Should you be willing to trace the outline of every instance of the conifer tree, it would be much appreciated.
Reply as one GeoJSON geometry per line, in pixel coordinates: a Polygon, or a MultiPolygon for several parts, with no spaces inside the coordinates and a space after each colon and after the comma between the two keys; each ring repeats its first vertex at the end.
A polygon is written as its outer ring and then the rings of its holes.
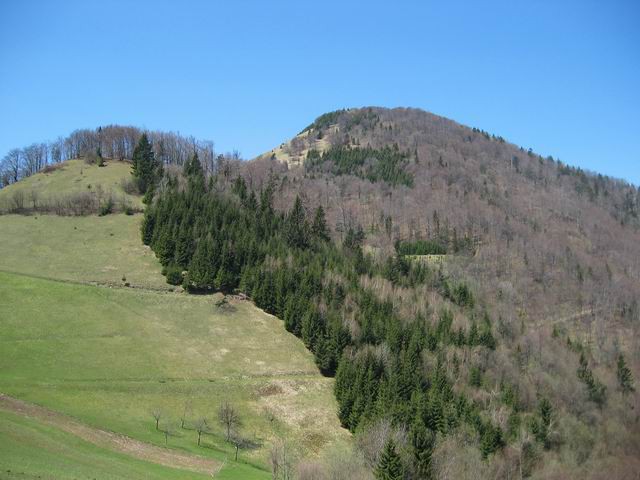
{"type": "Polygon", "coordinates": [[[145,213],[141,228],[142,232],[142,240],[145,245],[150,245],[153,237],[155,224],[155,213],[151,207],[148,207],[145,213]]]}
{"type": "Polygon", "coordinates": [[[217,289],[223,292],[231,292],[236,285],[236,279],[233,270],[233,254],[225,244],[223,250],[221,263],[216,275],[214,284],[217,289]]]}
{"type": "Polygon", "coordinates": [[[469,384],[472,386],[476,387],[480,387],[482,383],[482,373],[479,367],[475,366],[471,367],[471,368],[469,380],[469,384]]]}
{"type": "Polygon", "coordinates": [[[202,194],[205,190],[205,177],[203,168],[199,159],[197,151],[194,151],[194,153],[190,160],[185,163],[183,170],[184,175],[187,177],[191,191],[196,194],[202,194]]]}
{"type": "Polygon", "coordinates": [[[495,452],[504,446],[504,441],[501,429],[490,424],[484,425],[484,427],[480,442],[480,449],[484,458],[486,458],[491,454],[495,452]]]}
{"type": "Polygon", "coordinates": [[[162,167],[160,163],[156,161],[153,150],[146,133],[143,133],[134,150],[132,158],[133,165],[132,170],[133,175],[136,180],[140,193],[146,194],[149,189],[153,189],[156,183],[162,176],[162,167]]]}
{"type": "Polygon", "coordinates": [[[302,323],[302,338],[306,346],[313,351],[317,341],[322,333],[322,320],[315,306],[311,305],[305,314],[302,323]]]}
{"type": "Polygon", "coordinates": [[[211,237],[200,239],[196,248],[188,270],[188,274],[186,278],[187,288],[198,290],[206,290],[211,289],[214,285],[216,272],[212,263],[211,259],[213,255],[213,243],[211,237]]]}
{"type": "Polygon", "coordinates": [[[552,417],[552,408],[551,404],[547,398],[542,398],[539,402],[537,412],[538,418],[532,420],[531,429],[533,434],[537,441],[541,443],[546,448],[550,448],[548,435],[552,417]]]}
{"type": "Polygon", "coordinates": [[[426,428],[419,416],[412,426],[411,438],[411,442],[413,458],[413,462],[418,478],[426,480],[433,478],[432,463],[432,455],[435,444],[435,436],[434,432],[426,428]]]}
{"type": "Polygon", "coordinates": [[[183,268],[187,268],[194,253],[193,233],[185,218],[180,225],[176,241],[175,256],[175,263],[183,268]]]}
{"type": "Polygon", "coordinates": [[[299,197],[297,196],[292,210],[288,214],[285,227],[285,234],[287,242],[290,247],[303,249],[307,247],[308,243],[308,225],[305,216],[305,210],[299,197]]]}
{"type": "Polygon", "coordinates": [[[325,213],[323,208],[320,204],[315,211],[314,218],[311,228],[311,232],[314,237],[320,240],[326,241],[330,240],[328,228],[326,222],[325,213]]]}
{"type": "Polygon", "coordinates": [[[386,444],[375,471],[375,475],[378,480],[402,480],[404,476],[404,471],[400,457],[396,451],[395,442],[391,439],[389,439],[386,444]]]}
{"type": "Polygon", "coordinates": [[[631,372],[627,365],[624,357],[622,353],[618,356],[617,365],[617,376],[618,382],[620,389],[624,396],[636,390],[633,385],[633,377],[631,372]]]}
{"type": "Polygon", "coordinates": [[[467,340],[469,346],[474,346],[479,344],[480,338],[477,325],[475,321],[473,321],[471,325],[467,340]]]}

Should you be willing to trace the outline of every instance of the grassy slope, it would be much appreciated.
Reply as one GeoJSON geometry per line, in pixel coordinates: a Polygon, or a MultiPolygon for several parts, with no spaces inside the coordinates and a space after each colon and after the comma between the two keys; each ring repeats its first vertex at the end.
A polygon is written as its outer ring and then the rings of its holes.
{"type": "Polygon", "coordinates": [[[97,447],[70,434],[49,426],[45,426],[31,419],[0,411],[0,478],[15,479],[48,479],[69,480],[81,478],[98,478],[107,480],[144,479],[162,480],[169,479],[204,479],[208,476],[173,469],[134,459],[128,456],[97,447]]]}
{"type": "Polygon", "coordinates": [[[17,190],[24,192],[26,204],[30,206],[30,194],[33,190],[38,192],[40,201],[69,194],[95,190],[99,185],[105,193],[112,192],[116,199],[126,198],[132,206],[142,207],[141,197],[126,194],[122,188],[121,183],[123,179],[131,178],[131,163],[114,160],[106,160],[106,167],[99,167],[95,164],[89,165],[79,159],[73,159],[62,163],[58,169],[49,173],[39,173],[0,190],[0,211],[9,204],[11,198],[17,190]]]}
{"type": "Polygon", "coordinates": [[[94,282],[123,285],[123,275],[131,285],[165,289],[169,287],[160,273],[160,267],[152,251],[140,242],[139,226],[142,215],[131,216],[113,215],[102,217],[61,217],[46,215],[31,216],[7,215],[0,218],[2,245],[1,244],[0,270],[17,272],[43,277],[80,282],[94,282]]]}
{"type": "MultiPolygon", "coordinates": [[[[164,445],[164,436],[155,430],[150,411],[158,407],[165,412],[161,425],[176,424],[188,398],[193,402],[186,429],[177,429],[177,435],[168,439],[171,447],[223,460],[231,458],[231,451],[215,421],[217,405],[227,399],[239,407],[244,423],[241,433],[264,446],[240,455],[247,463],[228,462],[218,478],[267,478],[269,473],[250,464],[265,465],[271,439],[284,436],[307,455],[349,438],[336,419],[331,379],[322,378],[302,343],[284,330],[282,322],[245,302],[237,302],[228,309],[217,309],[213,297],[127,288],[108,288],[82,284],[88,282],[122,284],[123,273],[134,287],[167,288],[153,254],[139,243],[139,216],[114,215],[105,217],[0,216],[0,391],[68,414],[93,426],[122,433],[147,442],[164,445]],[[198,415],[208,416],[215,429],[198,449],[191,424],[198,415]]],[[[63,182],[51,177],[50,184],[62,189],[63,182]]],[[[63,169],[48,175],[68,175],[63,169]]]]}

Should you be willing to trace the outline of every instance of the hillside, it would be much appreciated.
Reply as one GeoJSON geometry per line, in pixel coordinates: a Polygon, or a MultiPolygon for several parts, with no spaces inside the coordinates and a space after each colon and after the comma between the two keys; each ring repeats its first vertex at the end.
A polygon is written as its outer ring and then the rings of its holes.
{"type": "Polygon", "coordinates": [[[20,181],[0,189],[0,211],[19,213],[34,211],[64,215],[84,215],[90,213],[97,213],[110,202],[114,211],[138,211],[142,208],[141,198],[133,193],[130,186],[131,176],[131,166],[129,162],[110,160],[106,160],[103,166],[81,159],[73,159],[46,167],[37,174],[24,178],[20,181]]]}
{"type": "MultiPolygon", "coordinates": [[[[75,418],[90,429],[113,430],[152,447],[168,446],[222,467],[219,478],[263,478],[269,463],[275,478],[370,480],[374,471],[403,471],[404,478],[633,478],[640,467],[640,398],[633,381],[640,376],[640,189],[628,183],[577,169],[508,142],[502,137],[415,109],[363,108],[324,113],[292,139],[250,161],[196,149],[186,161],[184,148],[167,161],[160,131],[127,138],[135,175],[118,184],[144,193],[142,216],[125,204],[104,211],[104,196],[92,195],[93,207],[80,210],[74,197],[60,209],[15,203],[15,191],[27,185],[44,185],[41,174],[82,184],[82,174],[63,167],[26,177],[1,191],[9,203],[0,223],[0,304],[14,308],[1,333],[10,361],[0,369],[0,392],[75,418]],[[233,433],[242,437],[240,462],[228,462],[234,441],[218,424],[199,447],[193,437],[198,415],[216,418],[216,408],[226,400],[236,406],[244,423],[233,433]],[[175,428],[187,401],[195,419],[185,428],[175,428]],[[152,411],[161,416],[157,430],[152,411]]],[[[82,132],[83,143],[101,149],[101,129],[82,132]]],[[[107,161],[107,167],[92,166],[96,175],[127,163],[107,161]]],[[[117,146],[119,127],[111,126],[112,144],[117,146]]]]}
{"type": "MultiPolygon", "coordinates": [[[[346,241],[350,229],[362,228],[365,237],[363,249],[382,261],[401,251],[406,259],[422,258],[436,270],[470,285],[480,310],[489,312],[498,333],[498,348],[479,359],[484,377],[481,402],[493,403],[505,393],[505,385],[512,384],[518,393],[520,410],[534,409],[538,398],[547,397],[557,410],[554,426],[557,444],[546,453],[546,467],[532,473],[541,478],[579,476],[588,471],[596,479],[616,463],[615,478],[623,478],[636,467],[631,458],[640,452],[637,394],[622,395],[616,378],[618,357],[622,353],[636,380],[640,374],[640,262],[640,189],[625,182],[575,168],[510,143],[502,137],[419,110],[368,108],[333,112],[321,116],[292,140],[235,170],[258,189],[274,181],[276,207],[287,211],[298,194],[309,211],[321,204],[336,241],[346,241]],[[433,243],[446,255],[409,255],[417,242],[433,243]],[[585,382],[580,355],[594,372],[595,383],[585,382]],[[594,389],[599,381],[606,391],[606,401],[598,406],[594,389]]],[[[408,287],[383,274],[377,278],[361,278],[361,285],[374,289],[381,300],[393,301],[394,309],[409,322],[420,314],[436,327],[441,308],[454,308],[453,328],[469,328],[475,313],[455,309],[443,288],[427,289],[408,287]]],[[[450,350],[446,360],[450,372],[454,369],[450,350]]],[[[493,418],[506,415],[496,407],[493,418]]]]}
{"type": "MultiPolygon", "coordinates": [[[[281,322],[245,301],[230,299],[217,305],[222,296],[187,296],[166,283],[152,252],[139,241],[140,215],[70,216],[38,214],[0,216],[0,302],[2,306],[0,374],[0,393],[49,409],[52,413],[25,416],[8,402],[0,402],[3,419],[0,441],[12,447],[0,449],[0,470],[13,478],[30,478],[54,472],[57,479],[89,475],[98,478],[193,478],[219,471],[215,478],[268,478],[267,459],[273,443],[286,438],[296,456],[318,455],[349,440],[336,417],[331,379],[322,377],[302,343],[283,329],[281,322]],[[236,409],[243,423],[239,433],[247,437],[247,446],[240,450],[238,463],[217,419],[219,406],[227,400],[236,409]],[[106,432],[115,432],[141,445],[123,449],[105,438],[106,432]],[[209,426],[198,448],[193,425],[206,416],[209,426]],[[163,412],[158,432],[155,428],[154,409],[163,412]],[[32,451],[38,452],[28,464],[22,461],[32,451]],[[173,452],[187,456],[184,461],[172,459],[173,452]],[[163,430],[170,430],[167,453],[163,430]]],[[[107,167],[87,166],[81,161],[71,161],[48,173],[37,174],[0,191],[5,199],[19,189],[36,189],[40,199],[86,188],[85,182],[108,191],[130,178],[131,164],[107,161],[107,167]]],[[[137,195],[130,200],[142,205],[137,195]]]]}
{"type": "MultiPolygon", "coordinates": [[[[336,236],[343,237],[349,226],[362,225],[366,234],[366,244],[377,251],[390,253],[396,240],[434,239],[452,248],[454,238],[473,242],[467,252],[448,256],[447,267],[474,280],[476,288],[492,287],[486,294],[494,304],[498,297],[506,297],[504,316],[513,316],[516,304],[527,323],[540,324],[585,310],[598,312],[598,322],[589,322],[589,328],[602,323],[617,326],[606,341],[627,343],[638,339],[627,330],[637,318],[640,270],[640,189],[625,182],[582,171],[511,144],[501,138],[416,109],[368,109],[333,112],[322,116],[289,143],[287,157],[279,157],[279,151],[269,152],[244,168],[254,183],[264,182],[265,172],[278,172],[281,177],[277,199],[285,209],[299,192],[310,207],[322,203],[336,236]],[[390,177],[403,171],[411,181],[411,186],[395,180],[371,181],[366,165],[344,163],[336,168],[335,156],[343,149],[359,152],[368,148],[378,151],[390,146],[399,152],[397,172],[391,164],[390,177]],[[308,156],[311,149],[320,155],[300,166],[287,163],[299,151],[308,156]],[[319,149],[316,139],[323,139],[319,149]]],[[[638,351],[637,343],[627,344],[628,351],[638,351]]]]}

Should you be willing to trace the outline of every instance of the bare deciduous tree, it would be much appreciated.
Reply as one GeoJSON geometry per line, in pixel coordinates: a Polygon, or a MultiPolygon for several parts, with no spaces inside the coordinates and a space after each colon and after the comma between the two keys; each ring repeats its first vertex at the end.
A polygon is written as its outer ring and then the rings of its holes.
{"type": "Polygon", "coordinates": [[[169,422],[165,423],[167,424],[164,424],[161,430],[164,436],[165,440],[165,446],[168,446],[168,438],[177,435],[176,427],[173,423],[169,422]]]}
{"type": "Polygon", "coordinates": [[[285,440],[276,440],[272,446],[270,453],[270,462],[273,480],[289,480],[292,478],[293,468],[293,460],[289,445],[285,440]]]}
{"type": "Polygon", "coordinates": [[[237,411],[228,401],[224,401],[220,406],[218,412],[218,419],[221,424],[225,430],[225,439],[229,441],[232,433],[241,425],[241,420],[237,411]]]}
{"type": "Polygon", "coordinates": [[[188,415],[191,413],[192,409],[192,400],[190,396],[186,398],[184,402],[182,414],[180,420],[180,426],[181,428],[185,428],[184,426],[188,415]]]}
{"type": "Polygon", "coordinates": [[[206,417],[199,417],[195,422],[194,427],[197,433],[197,445],[200,446],[201,442],[201,435],[209,432],[209,428],[206,417]]]}
{"type": "Polygon", "coordinates": [[[151,411],[151,414],[154,419],[156,423],[156,430],[159,430],[159,423],[162,417],[163,417],[163,413],[161,409],[157,408],[156,408],[151,411]]]}

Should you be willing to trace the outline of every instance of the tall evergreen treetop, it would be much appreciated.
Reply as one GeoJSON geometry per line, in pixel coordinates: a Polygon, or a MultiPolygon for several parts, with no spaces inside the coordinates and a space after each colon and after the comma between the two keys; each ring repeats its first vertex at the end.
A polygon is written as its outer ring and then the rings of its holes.
{"type": "Polygon", "coordinates": [[[402,480],[404,477],[404,469],[400,457],[396,451],[395,442],[390,438],[386,444],[375,471],[375,475],[378,480],[402,480]]]}
{"type": "Polygon", "coordinates": [[[327,242],[330,238],[328,229],[324,210],[320,204],[315,211],[313,223],[311,227],[311,231],[312,235],[316,238],[327,242]]]}
{"type": "Polygon", "coordinates": [[[303,248],[307,247],[309,241],[308,234],[309,228],[307,223],[305,210],[299,197],[297,196],[293,207],[287,217],[285,233],[288,245],[295,248],[303,248]]]}
{"type": "Polygon", "coordinates": [[[132,173],[137,182],[140,193],[144,194],[158,182],[163,175],[162,165],[156,160],[152,146],[145,132],[143,133],[134,150],[132,158],[132,173]]]}
{"type": "Polygon", "coordinates": [[[627,365],[623,355],[620,354],[617,361],[617,377],[620,389],[624,395],[635,391],[633,384],[633,377],[631,372],[627,365]]]}

